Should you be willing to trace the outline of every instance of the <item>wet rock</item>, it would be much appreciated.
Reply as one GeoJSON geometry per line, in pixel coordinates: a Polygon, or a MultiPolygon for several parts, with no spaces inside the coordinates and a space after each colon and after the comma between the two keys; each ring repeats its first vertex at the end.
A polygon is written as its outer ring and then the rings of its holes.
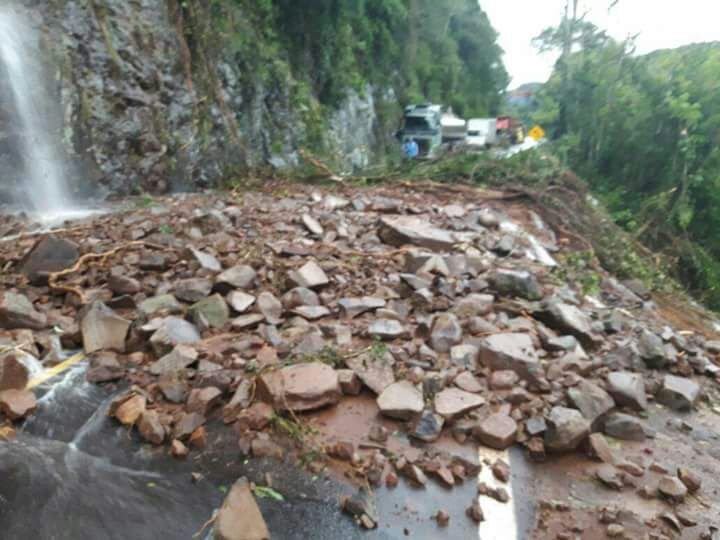
{"type": "Polygon", "coordinates": [[[670,408],[676,410],[690,410],[698,400],[700,396],[700,386],[694,380],[667,374],[663,379],[663,383],[659,392],[656,396],[657,401],[670,408]]]}
{"type": "Polygon", "coordinates": [[[3,391],[12,389],[21,390],[25,389],[28,383],[30,374],[28,368],[20,359],[20,353],[8,353],[0,357],[0,391],[3,391]]]}
{"type": "Polygon", "coordinates": [[[413,424],[409,433],[410,436],[424,442],[432,442],[438,439],[442,431],[444,423],[444,419],[441,415],[433,413],[431,410],[425,410],[417,420],[413,424]]]}
{"type": "Polygon", "coordinates": [[[624,406],[631,407],[637,410],[647,410],[647,400],[644,381],[642,376],[636,373],[616,371],[609,373],[607,378],[608,386],[608,391],[613,397],[619,406],[624,406]]]}
{"type": "Polygon", "coordinates": [[[503,235],[496,243],[492,249],[495,252],[499,255],[503,257],[509,255],[513,250],[515,246],[515,237],[510,235],[503,235]]]}
{"type": "Polygon", "coordinates": [[[166,433],[165,428],[161,422],[158,413],[153,410],[146,410],[141,414],[138,424],[138,430],[141,436],[147,441],[155,445],[161,445],[165,439],[166,433]]]}
{"type": "Polygon", "coordinates": [[[260,312],[265,318],[265,320],[271,324],[278,324],[282,321],[283,307],[281,303],[272,293],[266,292],[262,292],[257,299],[257,307],[260,312]]]}
{"type": "Polygon", "coordinates": [[[180,440],[174,439],[171,444],[171,455],[177,459],[184,459],[189,455],[189,450],[180,440]]]}
{"type": "Polygon", "coordinates": [[[501,412],[492,414],[480,422],[480,424],[473,429],[473,436],[482,443],[492,448],[503,450],[514,444],[517,432],[517,424],[515,420],[506,414],[501,412]]]}
{"type": "Polygon", "coordinates": [[[253,284],[256,277],[256,273],[254,269],[247,265],[238,265],[230,268],[222,272],[216,277],[215,287],[222,295],[233,289],[249,289],[253,284]]]}
{"type": "Polygon", "coordinates": [[[408,381],[401,381],[388,385],[377,398],[377,403],[381,413],[386,416],[402,420],[408,420],[414,416],[420,414],[424,408],[424,402],[422,392],[408,381]]]}
{"type": "Polygon", "coordinates": [[[448,388],[441,391],[435,395],[434,402],[435,411],[444,418],[451,419],[462,415],[485,404],[485,399],[480,396],[455,388],[448,388]]]}
{"type": "Polygon", "coordinates": [[[297,306],[293,311],[294,314],[304,318],[308,320],[313,321],[326,317],[330,314],[330,310],[324,306],[297,306]]]}
{"type": "Polygon", "coordinates": [[[352,516],[366,529],[372,529],[376,528],[379,519],[376,501],[372,492],[362,488],[356,494],[351,497],[345,498],[342,502],[342,510],[346,513],[352,516]]]}
{"type": "Polygon", "coordinates": [[[615,456],[606,439],[601,433],[592,433],[589,437],[589,445],[590,455],[606,463],[615,464],[616,460],[615,456]]]}
{"type": "Polygon", "coordinates": [[[214,386],[207,387],[198,389],[198,388],[191,390],[188,396],[186,407],[187,412],[192,413],[198,413],[206,417],[214,407],[219,404],[222,398],[222,391],[214,386]]]}
{"type": "Polygon", "coordinates": [[[544,440],[545,446],[549,451],[558,452],[570,451],[575,450],[584,439],[589,435],[590,429],[590,424],[588,420],[584,418],[578,410],[557,406],[550,411],[547,420],[547,429],[544,435],[544,440]]]}
{"type": "Polygon", "coordinates": [[[540,310],[534,313],[534,316],[551,328],[563,333],[575,336],[585,348],[595,348],[598,342],[597,338],[593,333],[591,323],[588,317],[576,307],[572,305],[564,303],[556,299],[552,299],[544,304],[540,310]]]}
{"type": "Polygon", "coordinates": [[[213,283],[211,280],[203,278],[191,278],[189,279],[179,280],[173,288],[174,296],[183,301],[190,303],[198,302],[209,295],[213,287],[213,283]]]}
{"type": "Polygon", "coordinates": [[[161,320],[157,329],[152,335],[149,341],[152,348],[156,356],[160,357],[170,352],[176,345],[185,345],[195,343],[200,341],[201,337],[195,326],[188,322],[182,319],[174,317],[168,317],[161,320]]]}
{"type": "Polygon", "coordinates": [[[32,285],[47,285],[48,275],[53,272],[57,272],[72,267],[79,258],[79,252],[76,244],[68,240],[50,235],[38,240],[19,263],[19,270],[28,280],[32,285]]]}
{"type": "Polygon", "coordinates": [[[288,279],[296,286],[312,289],[324,286],[329,283],[329,279],[321,267],[314,261],[310,260],[297,270],[293,270],[288,273],[288,279]]]}
{"type": "Polygon", "coordinates": [[[155,362],[150,367],[150,372],[155,375],[165,375],[177,373],[185,369],[197,361],[198,357],[198,353],[194,348],[181,344],[175,346],[172,351],[155,362]]]}
{"type": "Polygon", "coordinates": [[[384,243],[398,247],[409,244],[437,251],[450,250],[455,245],[455,240],[451,232],[434,226],[425,218],[417,216],[387,216],[380,219],[378,234],[384,243]]]}
{"type": "Polygon", "coordinates": [[[399,321],[392,319],[377,319],[372,321],[368,327],[368,334],[383,340],[392,340],[407,335],[407,330],[399,321]]]}
{"type": "Polygon", "coordinates": [[[431,331],[430,340],[431,347],[437,352],[442,353],[449,352],[453,346],[460,344],[462,340],[462,328],[456,316],[451,313],[441,313],[434,318],[431,331]]]}
{"type": "Polygon", "coordinates": [[[180,417],[174,426],[173,435],[174,439],[183,440],[189,438],[192,433],[199,427],[205,424],[206,420],[204,416],[198,413],[181,413],[180,417]]]}
{"type": "Polygon", "coordinates": [[[340,399],[342,394],[337,373],[328,365],[318,362],[313,362],[289,366],[261,375],[257,381],[257,388],[258,396],[263,400],[272,404],[277,410],[287,410],[300,411],[316,409],[337,403],[340,399]]]}
{"type": "Polygon", "coordinates": [[[252,493],[249,481],[245,478],[240,478],[232,487],[217,514],[214,524],[214,540],[270,540],[270,533],[252,493]]]}
{"type": "Polygon", "coordinates": [[[43,314],[35,310],[33,305],[26,296],[10,292],[2,292],[0,295],[0,328],[9,329],[24,329],[41,330],[47,327],[47,317],[43,314]]]}
{"type": "Polygon", "coordinates": [[[590,423],[591,427],[596,426],[601,419],[615,406],[614,400],[607,392],[598,386],[586,380],[581,380],[577,386],[569,389],[567,394],[570,401],[582,414],[590,423]]]}
{"type": "Polygon", "coordinates": [[[366,312],[385,307],[386,303],[385,299],[376,297],[364,296],[365,297],[353,298],[343,298],[338,301],[338,304],[344,317],[349,318],[354,318],[366,312]]]}
{"type": "Polygon", "coordinates": [[[350,369],[337,370],[337,373],[343,395],[358,395],[362,388],[362,383],[360,379],[354,371],[350,369]]]}
{"type": "Polygon", "coordinates": [[[121,317],[101,302],[96,301],[89,308],[83,317],[80,325],[82,334],[84,350],[88,354],[102,350],[113,350],[119,352],[125,352],[125,341],[131,322],[121,317]]]}
{"type": "Polygon", "coordinates": [[[413,485],[423,487],[427,482],[427,478],[423,471],[416,465],[412,463],[408,463],[400,469],[401,474],[406,478],[410,480],[413,485]]]}
{"type": "Polygon", "coordinates": [[[510,478],[510,473],[511,473],[509,465],[504,461],[498,458],[493,464],[491,468],[493,474],[495,478],[504,483],[508,482],[510,478]]]}
{"type": "Polygon", "coordinates": [[[37,401],[33,392],[25,389],[7,389],[0,392],[0,412],[11,421],[19,420],[33,413],[37,407],[37,401]]]}
{"type": "Polygon", "coordinates": [[[613,413],[606,418],[604,428],[604,433],[616,439],[638,441],[643,441],[646,436],[643,423],[637,418],[623,413],[613,413]]]}
{"type": "Polygon", "coordinates": [[[207,445],[207,432],[204,426],[199,426],[190,436],[188,442],[189,446],[196,449],[200,450],[204,449],[207,445]]]}
{"type": "Polygon", "coordinates": [[[90,359],[90,366],[86,374],[86,380],[91,383],[97,384],[121,379],[125,372],[113,353],[101,353],[93,355],[90,359]]]}
{"type": "Polygon", "coordinates": [[[460,318],[466,318],[479,316],[483,316],[491,312],[494,302],[494,296],[486,294],[473,293],[461,299],[453,306],[452,311],[453,314],[460,318]]]}
{"type": "Polygon", "coordinates": [[[638,339],[637,345],[639,354],[642,359],[649,368],[661,368],[667,364],[667,358],[663,340],[659,336],[647,330],[643,330],[638,339]]]}
{"type": "Polygon", "coordinates": [[[695,493],[700,490],[701,484],[702,482],[700,476],[687,468],[678,468],[677,475],[680,480],[687,488],[690,493],[695,493]]]}
{"type": "Polygon", "coordinates": [[[146,409],[147,400],[143,395],[135,394],[130,397],[118,406],[114,413],[114,417],[121,423],[126,426],[133,426],[140,418],[146,409]]]}
{"type": "Polygon", "coordinates": [[[275,413],[273,408],[269,404],[262,402],[256,402],[246,409],[241,411],[237,416],[237,427],[240,432],[251,430],[258,431],[262,430],[267,427],[271,423],[275,413]]]}
{"type": "Polygon", "coordinates": [[[228,322],[230,315],[229,308],[224,298],[219,294],[213,294],[212,296],[203,299],[192,305],[188,310],[188,314],[196,326],[203,328],[222,328],[228,322]]]}
{"type": "Polygon", "coordinates": [[[658,489],[660,493],[669,499],[676,502],[680,502],[684,499],[688,492],[688,489],[684,483],[678,478],[668,475],[661,478],[661,479],[658,485],[658,489]]]}
{"type": "Polygon", "coordinates": [[[546,455],[544,443],[543,439],[539,437],[532,437],[526,444],[528,454],[531,460],[537,462],[542,462],[546,459],[546,455]]]}
{"type": "Polygon", "coordinates": [[[514,297],[518,297],[533,301],[540,300],[543,295],[539,284],[535,276],[529,272],[524,270],[518,270],[498,269],[491,274],[488,281],[493,290],[502,296],[514,297]]]}
{"type": "Polygon", "coordinates": [[[486,520],[479,502],[480,501],[474,500],[470,506],[466,510],[466,515],[472,520],[477,523],[480,523],[486,520]]]}
{"type": "Polygon", "coordinates": [[[139,281],[128,276],[122,275],[111,275],[108,279],[107,283],[108,287],[113,293],[115,295],[121,296],[128,295],[132,295],[136,294],[142,290],[142,287],[139,281]]]}
{"type": "Polygon", "coordinates": [[[189,258],[193,259],[199,264],[201,268],[214,272],[221,272],[222,266],[218,260],[214,256],[191,247],[186,250],[186,254],[189,258]]]}
{"type": "Polygon", "coordinates": [[[140,303],[138,307],[140,313],[147,316],[160,312],[171,314],[183,313],[184,308],[171,293],[148,298],[140,303]]]}
{"type": "Polygon", "coordinates": [[[252,440],[251,447],[252,455],[257,458],[268,457],[281,461],[284,457],[285,452],[281,446],[271,440],[268,434],[264,433],[260,433],[256,438],[252,440]]]}
{"type": "Polygon", "coordinates": [[[233,310],[238,313],[243,313],[249,309],[256,301],[255,297],[242,291],[230,291],[226,298],[228,303],[233,310]]]}
{"type": "Polygon", "coordinates": [[[596,471],[596,477],[605,485],[613,489],[620,490],[623,488],[623,482],[619,472],[615,468],[615,467],[609,464],[602,464],[596,471]]]}
{"type": "Polygon", "coordinates": [[[515,370],[521,377],[526,378],[532,374],[538,372],[540,365],[532,340],[529,335],[521,333],[493,334],[483,339],[480,348],[480,360],[483,365],[493,370],[515,370]]]}

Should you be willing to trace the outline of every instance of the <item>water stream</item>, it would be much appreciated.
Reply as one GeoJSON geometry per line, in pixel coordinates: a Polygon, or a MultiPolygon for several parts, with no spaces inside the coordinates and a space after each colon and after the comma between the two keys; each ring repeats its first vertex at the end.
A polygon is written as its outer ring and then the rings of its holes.
{"type": "Polygon", "coordinates": [[[9,6],[0,0],[0,72],[6,76],[17,127],[21,134],[18,149],[23,158],[24,181],[22,186],[25,197],[24,203],[42,220],[61,214],[65,214],[72,208],[64,171],[64,166],[53,137],[52,118],[56,117],[52,112],[56,107],[55,100],[51,98],[38,47],[39,37],[33,28],[9,6]]]}

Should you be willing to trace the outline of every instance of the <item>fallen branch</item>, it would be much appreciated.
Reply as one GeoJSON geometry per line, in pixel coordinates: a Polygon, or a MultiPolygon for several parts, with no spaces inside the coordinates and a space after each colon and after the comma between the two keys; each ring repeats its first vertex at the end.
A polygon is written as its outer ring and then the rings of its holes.
{"type": "Polygon", "coordinates": [[[343,179],[339,176],[334,173],[326,164],[317,158],[308,154],[304,149],[299,149],[298,152],[301,157],[312,165],[317,169],[323,173],[328,179],[334,182],[340,183],[344,183],[343,179]]]}
{"type": "Polygon", "coordinates": [[[50,273],[48,277],[48,284],[51,291],[69,293],[77,295],[83,304],[86,303],[86,298],[83,292],[79,288],[68,285],[61,285],[57,283],[58,279],[78,271],[88,262],[94,260],[99,259],[101,265],[111,256],[116,254],[121,251],[134,247],[144,247],[166,251],[165,250],[169,249],[164,246],[143,241],[133,241],[121,245],[107,251],[100,253],[89,253],[82,256],[77,261],[72,267],[56,272],[50,273]]]}

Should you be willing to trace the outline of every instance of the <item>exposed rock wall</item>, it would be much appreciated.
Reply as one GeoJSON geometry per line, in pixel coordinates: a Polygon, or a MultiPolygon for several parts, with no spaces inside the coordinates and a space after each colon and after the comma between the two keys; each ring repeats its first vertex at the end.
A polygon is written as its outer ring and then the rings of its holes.
{"type": "Polygon", "coordinates": [[[19,0],[19,6],[45,36],[41,49],[47,54],[63,115],[63,148],[77,167],[76,189],[100,187],[100,193],[162,192],[173,189],[190,189],[210,186],[252,168],[297,166],[299,148],[305,146],[314,131],[317,150],[346,171],[366,167],[376,158],[389,137],[379,126],[376,110],[379,101],[395,98],[392,92],[380,94],[369,86],[361,93],[351,91],[339,107],[323,107],[310,95],[305,101],[297,100],[296,83],[287,70],[271,67],[258,77],[237,51],[225,50],[220,40],[207,49],[187,31],[187,15],[177,0],[19,0]]]}

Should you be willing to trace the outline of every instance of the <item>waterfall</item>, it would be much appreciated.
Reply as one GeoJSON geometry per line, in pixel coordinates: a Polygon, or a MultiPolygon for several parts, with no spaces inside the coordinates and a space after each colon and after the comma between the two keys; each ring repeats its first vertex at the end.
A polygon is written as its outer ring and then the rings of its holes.
{"type": "Polygon", "coordinates": [[[39,38],[36,32],[22,17],[7,6],[0,5],[0,75],[7,74],[7,82],[11,95],[11,104],[14,108],[17,125],[21,134],[19,148],[23,161],[23,183],[21,187],[26,197],[26,201],[39,219],[46,220],[67,212],[70,205],[63,165],[53,141],[54,114],[47,112],[53,110],[53,101],[48,90],[38,46],[39,38]]]}

